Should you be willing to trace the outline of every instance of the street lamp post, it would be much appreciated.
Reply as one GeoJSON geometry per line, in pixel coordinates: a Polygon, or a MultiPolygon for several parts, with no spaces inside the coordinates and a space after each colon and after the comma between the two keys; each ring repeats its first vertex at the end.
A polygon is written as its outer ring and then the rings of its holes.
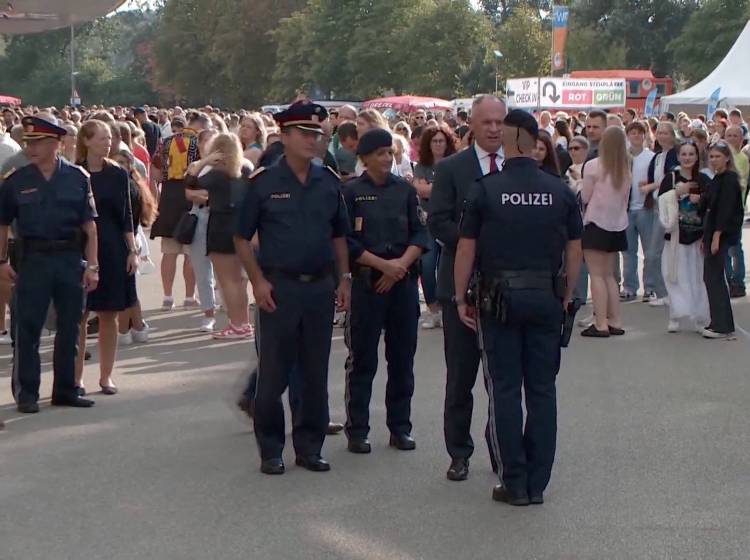
{"type": "Polygon", "coordinates": [[[495,81],[495,95],[499,92],[498,86],[499,74],[499,67],[500,59],[503,58],[503,54],[498,50],[493,51],[495,58],[496,62],[495,81]]]}

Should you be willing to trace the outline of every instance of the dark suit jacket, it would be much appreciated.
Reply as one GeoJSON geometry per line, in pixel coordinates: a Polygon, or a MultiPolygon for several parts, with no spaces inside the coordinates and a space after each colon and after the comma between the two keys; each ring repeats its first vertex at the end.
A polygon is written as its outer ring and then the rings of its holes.
{"type": "Polygon", "coordinates": [[[429,205],[428,227],[432,236],[438,240],[442,247],[437,278],[437,299],[442,302],[450,302],[454,294],[454,279],[453,272],[455,253],[459,236],[459,223],[465,199],[472,184],[483,176],[482,170],[473,145],[437,163],[429,205]]]}

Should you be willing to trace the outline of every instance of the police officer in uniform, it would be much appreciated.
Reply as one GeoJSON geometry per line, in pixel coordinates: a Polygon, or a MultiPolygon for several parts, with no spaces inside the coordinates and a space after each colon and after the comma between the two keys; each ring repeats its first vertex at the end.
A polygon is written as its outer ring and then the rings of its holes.
{"type": "Polygon", "coordinates": [[[34,413],[38,411],[40,376],[39,339],[51,299],[57,311],[57,328],[53,358],[54,378],[52,405],[80,407],[91,407],[95,402],[78,397],[74,380],[74,373],[79,329],[84,303],[84,290],[92,291],[98,283],[96,216],[88,175],[84,170],[67,162],[58,155],[60,141],[66,130],[39,116],[23,118],[25,152],[31,163],[11,174],[4,182],[0,191],[0,279],[14,284],[14,333],[15,349],[13,379],[13,391],[20,413],[34,413]],[[16,252],[15,267],[8,262],[7,253],[9,227],[15,220],[16,252]],[[81,259],[85,240],[85,259],[81,259]]]}
{"type": "Polygon", "coordinates": [[[493,499],[516,505],[541,504],[553,464],[556,441],[556,397],[555,380],[560,364],[561,331],[565,307],[572,297],[580,266],[582,222],[573,192],[558,179],[539,170],[532,156],[538,132],[537,123],[531,115],[521,110],[513,110],[505,117],[503,128],[506,162],[502,172],[483,178],[474,185],[465,206],[455,264],[456,303],[461,320],[479,333],[483,364],[490,402],[491,451],[499,468],[500,484],[493,490],[493,499]],[[465,295],[476,258],[479,277],[477,307],[470,306],[465,295]],[[527,416],[524,429],[521,395],[523,385],[527,416]]]}
{"type": "Polygon", "coordinates": [[[255,402],[254,426],[261,457],[261,472],[268,474],[282,474],[285,468],[282,458],[285,437],[284,414],[281,397],[288,385],[290,370],[296,362],[301,372],[300,407],[292,407],[293,427],[292,435],[297,464],[312,471],[328,471],[331,466],[320,456],[329,420],[327,381],[335,299],[340,310],[348,309],[351,287],[346,240],[348,221],[338,176],[327,168],[311,164],[317,153],[317,144],[326,111],[322,106],[301,101],[274,116],[281,128],[284,156],[270,167],[258,169],[252,177],[239,215],[235,245],[252,284],[259,312],[260,336],[259,369],[255,402]],[[257,231],[259,240],[259,251],[257,260],[250,242],[257,231]]]}
{"type": "Polygon", "coordinates": [[[349,451],[356,453],[370,453],[371,445],[367,438],[369,430],[369,406],[372,390],[372,383],[378,367],[378,349],[381,332],[385,330],[386,357],[388,364],[388,378],[386,390],[387,425],[391,433],[389,445],[401,450],[415,449],[415,442],[411,435],[410,411],[414,385],[413,361],[416,350],[419,309],[417,278],[420,273],[416,264],[429,242],[425,226],[420,220],[416,190],[408,182],[390,173],[393,160],[392,135],[384,129],[371,129],[360,138],[357,152],[367,169],[362,175],[345,184],[343,191],[352,230],[348,236],[349,256],[353,272],[352,301],[345,333],[350,352],[347,362],[345,399],[347,415],[346,430],[349,451]]]}

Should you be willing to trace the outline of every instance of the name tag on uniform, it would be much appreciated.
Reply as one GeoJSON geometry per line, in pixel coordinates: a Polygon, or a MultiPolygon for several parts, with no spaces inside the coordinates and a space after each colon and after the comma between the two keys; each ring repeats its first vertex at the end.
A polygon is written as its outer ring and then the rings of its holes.
{"type": "Polygon", "coordinates": [[[552,193],[501,193],[501,205],[526,206],[552,206],[552,193]]]}
{"type": "Polygon", "coordinates": [[[354,224],[354,231],[358,232],[362,231],[363,227],[363,218],[361,217],[355,217],[354,224]]]}
{"type": "Polygon", "coordinates": [[[354,201],[356,202],[373,201],[377,201],[378,199],[377,195],[360,195],[355,197],[354,201]]]}
{"type": "Polygon", "coordinates": [[[270,195],[270,199],[290,199],[291,197],[291,193],[273,193],[270,195]]]}

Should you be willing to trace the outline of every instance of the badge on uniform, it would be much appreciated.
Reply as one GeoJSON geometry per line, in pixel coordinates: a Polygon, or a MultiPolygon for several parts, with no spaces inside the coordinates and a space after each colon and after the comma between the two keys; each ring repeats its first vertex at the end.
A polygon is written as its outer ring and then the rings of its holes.
{"type": "Polygon", "coordinates": [[[363,228],[363,218],[361,217],[355,217],[354,224],[354,231],[359,232],[361,232],[363,228]]]}

